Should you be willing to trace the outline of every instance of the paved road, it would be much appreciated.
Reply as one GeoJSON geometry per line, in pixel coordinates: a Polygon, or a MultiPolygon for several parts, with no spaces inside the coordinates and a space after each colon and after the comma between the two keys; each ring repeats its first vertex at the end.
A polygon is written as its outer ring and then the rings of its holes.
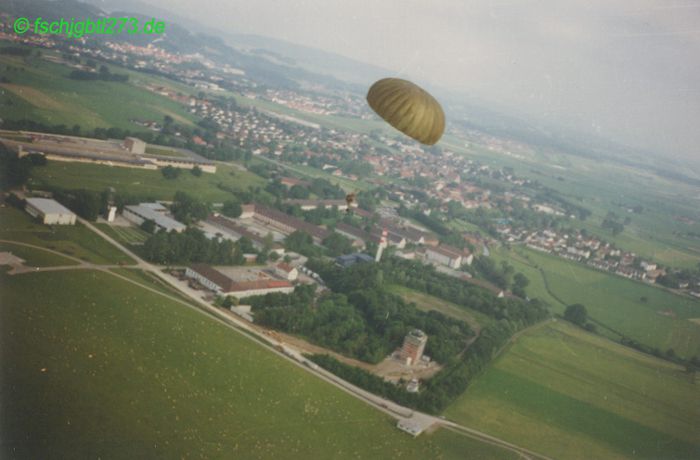
{"type": "Polygon", "coordinates": [[[184,283],[162,272],[162,267],[148,263],[137,255],[84,219],[78,218],[84,225],[133,258],[137,263],[128,267],[141,269],[152,273],[193,301],[196,306],[146,285],[137,282],[107,269],[111,267],[125,268],[125,266],[103,266],[91,264],[63,267],[61,269],[91,268],[98,269],[131,283],[168,298],[214,319],[246,337],[251,338],[246,331],[258,338],[256,342],[289,361],[366,403],[398,420],[408,419],[426,429],[432,426],[442,426],[467,436],[514,452],[528,459],[552,460],[550,458],[479,431],[466,427],[445,419],[416,411],[375,395],[344,380],[318,366],[304,364],[306,361],[298,350],[293,349],[287,344],[283,344],[259,333],[260,332],[245,322],[227,314],[202,299],[202,292],[191,289],[184,283]]]}

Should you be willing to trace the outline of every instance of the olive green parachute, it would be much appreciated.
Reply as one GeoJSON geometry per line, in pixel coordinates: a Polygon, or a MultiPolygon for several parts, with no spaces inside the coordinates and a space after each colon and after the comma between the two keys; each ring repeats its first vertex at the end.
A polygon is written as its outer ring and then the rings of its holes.
{"type": "Polygon", "coordinates": [[[433,145],[441,138],[445,127],[445,118],[443,110],[437,100],[427,92],[413,83],[406,80],[395,78],[385,78],[374,83],[368,91],[367,100],[371,108],[381,117],[395,128],[414,139],[424,144],[433,145]]]}

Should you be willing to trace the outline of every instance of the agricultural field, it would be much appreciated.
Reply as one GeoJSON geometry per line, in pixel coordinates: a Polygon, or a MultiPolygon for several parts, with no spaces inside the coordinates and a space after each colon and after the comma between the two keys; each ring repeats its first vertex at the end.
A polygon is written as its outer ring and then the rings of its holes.
{"type": "Polygon", "coordinates": [[[679,458],[697,458],[700,453],[700,436],[697,431],[700,420],[700,396],[692,377],[679,366],[642,354],[560,321],[534,328],[523,335],[484,372],[446,412],[448,418],[556,458],[568,459],[679,458]]]}
{"type": "Polygon", "coordinates": [[[15,256],[24,260],[26,266],[39,267],[65,266],[78,265],[77,261],[40,249],[24,246],[20,244],[12,243],[0,242],[0,252],[10,252],[15,256]]]}
{"type": "Polygon", "coordinates": [[[218,184],[237,190],[245,191],[251,186],[265,187],[265,180],[254,174],[226,164],[218,164],[216,174],[204,173],[198,177],[185,170],[175,179],[166,179],[159,170],[150,170],[130,168],[114,167],[103,165],[49,161],[45,166],[33,168],[29,184],[30,188],[39,189],[51,187],[67,189],[79,188],[101,192],[112,186],[118,193],[153,200],[172,200],[177,191],[185,191],[207,202],[222,202],[231,198],[231,194],[217,187],[218,184]]]}
{"type": "Polygon", "coordinates": [[[434,310],[467,323],[477,331],[494,320],[480,312],[464,307],[455,304],[419,291],[398,285],[392,285],[388,287],[389,291],[401,297],[406,301],[415,303],[418,309],[424,311],[429,311],[434,310]]]}
{"type": "MultiPolygon", "coordinates": [[[[169,115],[180,124],[193,125],[193,116],[180,104],[144,89],[145,84],[156,81],[161,85],[160,79],[118,67],[108,66],[113,73],[127,73],[130,78],[128,82],[87,81],[75,80],[68,78],[72,68],[49,61],[35,55],[25,58],[0,54],[0,74],[11,83],[0,84],[0,111],[5,119],[27,119],[48,124],[80,125],[81,129],[88,130],[98,127],[115,127],[133,130],[143,129],[129,120],[136,119],[162,121],[165,115],[169,115]]],[[[41,51],[46,56],[58,56],[57,52],[41,51]]],[[[163,86],[170,86],[174,84],[163,82],[163,86]]]]}
{"type": "MultiPolygon", "coordinates": [[[[672,348],[678,356],[689,358],[700,354],[700,325],[690,320],[700,317],[700,301],[684,296],[673,294],[663,289],[623,278],[616,275],[596,270],[550,255],[519,247],[508,252],[502,250],[493,252],[496,258],[504,258],[530,279],[531,283],[527,290],[530,296],[539,297],[549,302],[555,312],[562,314],[567,304],[579,303],[584,304],[591,318],[644,344],[665,351],[672,348]],[[549,291],[564,302],[564,305],[550,295],[549,291]],[[547,283],[539,271],[542,267],[547,283]]],[[[605,329],[598,327],[600,333],[606,333],[605,329]]]]}
{"type": "MultiPolygon", "coordinates": [[[[133,260],[77,221],[75,226],[49,226],[38,223],[25,212],[9,206],[0,208],[0,239],[21,242],[51,249],[72,257],[78,258],[84,261],[99,264],[134,264],[133,260]]],[[[49,254],[44,252],[41,256],[45,263],[49,254]]]]}
{"type": "Polygon", "coordinates": [[[393,420],[265,349],[249,339],[197,311],[102,272],[66,271],[0,277],[4,300],[0,312],[2,365],[0,383],[2,390],[2,454],[24,458],[179,458],[183,457],[230,458],[459,458],[473,451],[485,458],[514,458],[511,454],[448,431],[426,434],[414,439],[396,429],[393,420]]]}

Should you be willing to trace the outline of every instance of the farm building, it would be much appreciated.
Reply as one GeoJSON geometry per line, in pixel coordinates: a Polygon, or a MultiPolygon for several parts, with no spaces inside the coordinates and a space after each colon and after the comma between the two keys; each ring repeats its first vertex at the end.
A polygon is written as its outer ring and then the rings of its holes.
{"type": "Polygon", "coordinates": [[[131,205],[125,206],[122,215],[128,220],[137,225],[141,225],[145,220],[153,220],[158,231],[163,230],[167,232],[174,231],[179,233],[186,229],[186,225],[183,224],[165,214],[166,208],[158,203],[142,203],[138,205],[131,205]]]}
{"type": "Polygon", "coordinates": [[[52,225],[74,225],[76,220],[76,215],[68,209],[53,199],[41,198],[26,198],[25,210],[32,216],[41,220],[43,224],[52,225]]]}
{"type": "MultiPolygon", "coordinates": [[[[255,204],[252,216],[253,219],[264,226],[278,231],[287,235],[299,230],[309,234],[312,238],[315,244],[319,244],[324,239],[330,235],[329,231],[323,228],[277,210],[257,204],[255,204]]],[[[249,208],[245,208],[243,212],[249,212],[249,208]]]]}
{"type": "Polygon", "coordinates": [[[474,257],[470,253],[467,257],[461,250],[444,245],[443,245],[433,247],[429,246],[425,248],[425,256],[426,260],[432,263],[436,263],[447,266],[454,269],[458,269],[465,263],[470,265],[474,257]]]}
{"type": "Polygon", "coordinates": [[[242,298],[255,295],[262,295],[275,292],[286,293],[291,293],[295,288],[289,281],[268,279],[236,281],[212,267],[204,264],[194,264],[186,269],[185,275],[196,280],[201,284],[218,293],[224,295],[233,295],[238,298],[242,298]]]}

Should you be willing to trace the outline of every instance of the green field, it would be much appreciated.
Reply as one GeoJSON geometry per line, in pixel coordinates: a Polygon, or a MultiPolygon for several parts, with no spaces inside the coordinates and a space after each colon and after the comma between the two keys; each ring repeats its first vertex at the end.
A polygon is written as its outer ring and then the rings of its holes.
{"type": "Polygon", "coordinates": [[[198,177],[184,170],[177,179],[166,179],[160,171],[130,168],[113,167],[102,165],[49,161],[46,166],[33,168],[29,186],[35,188],[56,187],[66,189],[80,188],[102,192],[109,187],[113,187],[117,192],[146,199],[172,200],[177,190],[185,191],[203,200],[210,202],[220,202],[231,198],[231,194],[218,188],[217,183],[238,190],[247,190],[249,186],[264,186],[265,180],[254,174],[225,164],[217,164],[217,172],[213,174],[205,173],[198,177]]]}
{"type": "Polygon", "coordinates": [[[464,321],[477,331],[494,320],[480,312],[464,307],[455,304],[422,292],[398,285],[392,285],[388,287],[389,291],[400,296],[408,302],[413,302],[419,310],[426,311],[434,310],[442,313],[448,316],[464,321]]]}
{"type": "Polygon", "coordinates": [[[12,276],[0,275],[4,300],[0,309],[2,368],[1,373],[3,457],[32,458],[331,458],[476,458],[513,458],[512,454],[446,431],[423,435],[415,439],[397,430],[389,418],[199,312],[101,272],[65,271],[12,276]]]}
{"type": "MultiPolygon", "coordinates": [[[[129,73],[129,82],[81,81],[68,78],[71,68],[33,56],[29,58],[0,55],[0,75],[11,82],[0,84],[0,111],[5,119],[27,119],[48,124],[80,125],[83,130],[99,127],[116,127],[134,130],[142,130],[139,126],[132,123],[131,119],[162,121],[165,115],[169,115],[179,123],[191,126],[194,119],[181,104],[142,88],[144,84],[153,82],[165,86],[171,86],[175,83],[108,65],[113,73],[129,73]]],[[[45,50],[45,55],[58,55],[45,50]]]]}
{"type": "MultiPolygon", "coordinates": [[[[7,206],[0,209],[0,239],[22,242],[54,250],[85,261],[98,264],[115,264],[119,263],[134,264],[133,260],[80,223],[73,226],[49,226],[38,223],[26,213],[15,208],[7,206]]],[[[46,263],[46,258],[51,257],[49,253],[41,253],[46,263]]]]}
{"type": "Polygon", "coordinates": [[[97,223],[96,226],[105,233],[119,242],[128,246],[139,245],[143,243],[150,235],[136,226],[124,226],[112,225],[105,223],[97,223]]]}
{"type": "Polygon", "coordinates": [[[77,261],[40,249],[24,246],[19,244],[0,242],[0,252],[9,252],[25,261],[25,265],[35,267],[67,266],[74,265],[78,265],[77,261]]]}
{"type": "Polygon", "coordinates": [[[175,288],[153,274],[140,269],[130,268],[111,268],[109,271],[130,279],[140,284],[157,290],[167,295],[178,298],[188,303],[193,301],[175,288]]]}
{"type": "MultiPolygon", "coordinates": [[[[590,268],[558,257],[519,247],[509,253],[495,250],[494,257],[507,259],[518,271],[522,271],[532,282],[527,289],[529,295],[547,300],[555,312],[562,313],[566,307],[546,293],[543,276],[534,267],[543,268],[551,292],[566,304],[580,303],[586,306],[589,316],[607,326],[644,344],[665,351],[671,348],[680,356],[688,358],[700,354],[700,325],[689,320],[700,317],[700,301],[687,297],[673,294],[663,289],[590,268]],[[641,297],[647,297],[646,303],[641,301],[641,297]]],[[[607,333],[602,327],[598,332],[607,333]]]]}
{"type": "Polygon", "coordinates": [[[700,392],[690,376],[680,367],[634,351],[560,321],[535,328],[524,335],[483,374],[475,380],[465,394],[446,411],[448,418],[556,458],[568,459],[665,458],[697,458],[700,454],[700,435],[696,429],[700,424],[700,392]]]}

